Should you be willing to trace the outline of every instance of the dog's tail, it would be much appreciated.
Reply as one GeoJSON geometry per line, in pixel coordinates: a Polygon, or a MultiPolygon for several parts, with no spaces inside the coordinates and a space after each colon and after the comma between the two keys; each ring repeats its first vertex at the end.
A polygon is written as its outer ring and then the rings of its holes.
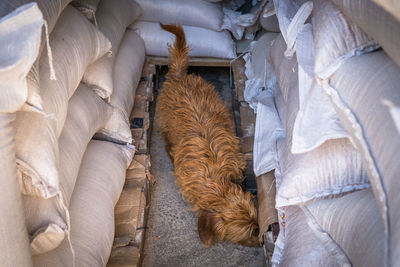
{"type": "Polygon", "coordinates": [[[186,39],[184,31],[181,25],[173,25],[175,24],[165,25],[160,23],[161,28],[165,30],[174,34],[176,38],[173,47],[168,43],[168,49],[170,54],[169,59],[169,70],[166,76],[169,79],[178,79],[186,75],[188,64],[189,57],[188,56],[189,50],[190,50],[186,43],[186,39]]]}

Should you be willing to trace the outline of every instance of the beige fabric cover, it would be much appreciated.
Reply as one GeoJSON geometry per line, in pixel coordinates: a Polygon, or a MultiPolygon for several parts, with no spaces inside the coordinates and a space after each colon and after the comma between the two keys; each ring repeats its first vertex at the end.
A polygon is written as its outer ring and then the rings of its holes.
{"type": "MultiPolygon", "coordinates": [[[[12,122],[15,118],[15,114],[10,114],[0,113],[0,187],[3,191],[0,195],[0,252],[0,262],[2,266],[32,266],[30,249],[21,199],[17,177],[17,171],[15,161],[15,149],[13,137],[14,133],[12,122]]],[[[0,91],[4,88],[0,86],[0,91]]]]}
{"type": "Polygon", "coordinates": [[[224,15],[223,14],[221,5],[197,0],[188,0],[184,1],[180,0],[136,0],[143,10],[143,13],[139,20],[151,22],[160,22],[165,24],[178,23],[184,25],[205,28],[216,31],[221,30],[222,23],[224,15]]]}
{"type": "Polygon", "coordinates": [[[79,10],[89,19],[94,19],[97,7],[100,1],[101,0],[74,0],[70,3],[79,10]]]}
{"type": "Polygon", "coordinates": [[[323,79],[327,78],[334,73],[347,58],[374,50],[379,46],[376,42],[369,37],[355,24],[347,20],[339,10],[328,0],[314,0],[313,21],[314,48],[315,52],[314,67],[315,75],[323,79]]]}
{"type": "Polygon", "coordinates": [[[48,79],[48,71],[49,67],[47,63],[46,54],[41,58],[40,65],[40,83],[44,109],[49,114],[54,113],[57,123],[57,136],[59,136],[66,117],[68,99],[71,97],[78,86],[84,72],[88,66],[106,53],[110,48],[110,43],[106,37],[79,12],[75,8],[68,6],[61,15],[50,37],[50,44],[53,50],[54,66],[57,77],[57,81],[52,81],[48,79]]]}
{"type": "Polygon", "coordinates": [[[32,248],[34,254],[44,253],[57,247],[64,240],[65,233],[69,231],[68,220],[68,214],[62,212],[63,205],[68,206],[78,173],[81,160],[87,145],[94,133],[103,127],[112,113],[112,107],[106,103],[84,84],[81,84],[69,102],[69,109],[65,125],[62,133],[59,139],[59,149],[60,153],[59,162],[61,197],[53,197],[48,199],[44,199],[40,197],[26,196],[25,211],[28,218],[28,230],[32,238],[32,248]]]}
{"type": "MultiPolygon", "coordinates": [[[[218,32],[199,27],[187,26],[183,26],[187,38],[187,42],[191,49],[189,53],[190,56],[203,57],[230,58],[236,58],[235,45],[232,39],[231,34],[227,31],[218,32]]],[[[173,34],[162,30],[159,24],[160,23],[139,21],[130,26],[129,28],[135,30],[145,42],[146,54],[156,56],[169,56],[167,43],[173,44],[175,39],[173,34]]]]}
{"type": "Polygon", "coordinates": [[[283,96],[286,97],[286,139],[283,154],[280,158],[281,182],[277,189],[276,206],[281,207],[305,203],[311,200],[318,198],[370,187],[368,179],[361,155],[353,146],[349,140],[344,138],[329,140],[317,148],[309,152],[298,154],[291,154],[293,130],[294,122],[299,108],[297,63],[294,57],[290,61],[283,56],[284,48],[282,35],[275,42],[270,52],[271,61],[276,73],[277,77],[283,96]]]}
{"type": "Polygon", "coordinates": [[[32,3],[21,7],[8,15],[0,19],[0,45],[3,49],[0,49],[0,86],[1,90],[0,107],[0,112],[15,112],[21,108],[27,100],[28,96],[28,88],[26,78],[29,71],[37,57],[39,52],[42,31],[42,27],[44,23],[43,17],[41,12],[36,4],[32,3]]]}
{"type": "Polygon", "coordinates": [[[322,199],[311,203],[304,208],[309,217],[312,226],[314,220],[318,229],[319,227],[323,230],[316,232],[318,236],[323,236],[327,233],[341,248],[345,252],[353,266],[363,266],[367,267],[380,266],[384,266],[384,243],[385,237],[384,232],[384,228],[374,196],[370,189],[354,192],[332,199],[322,199]]]}
{"type": "Polygon", "coordinates": [[[374,2],[383,7],[394,16],[399,20],[400,20],[400,4],[398,1],[394,0],[373,0],[374,2]]]}
{"type": "MultiPolygon", "coordinates": [[[[392,60],[396,62],[399,67],[400,65],[400,53],[399,49],[400,45],[400,14],[399,10],[400,4],[397,2],[397,19],[396,16],[396,7],[388,11],[375,3],[371,0],[355,0],[351,1],[337,0],[333,1],[348,19],[359,26],[363,31],[379,43],[392,60]]],[[[390,2],[388,1],[374,1],[377,2],[390,2]]]]}
{"type": "MultiPolygon", "coordinates": [[[[106,266],[112,247],[114,236],[114,207],[120,195],[125,179],[125,172],[134,154],[134,149],[130,149],[125,146],[118,145],[108,142],[98,141],[92,140],[88,146],[82,161],[74,192],[72,196],[70,208],[71,222],[71,232],[72,246],[75,252],[75,266],[106,266]]],[[[64,241],[61,246],[51,252],[34,257],[34,262],[35,266],[72,266],[72,259],[71,254],[67,253],[69,246],[67,241],[64,241]]]]}
{"type": "Polygon", "coordinates": [[[99,132],[103,136],[126,143],[132,143],[132,138],[129,119],[134,102],[136,90],[140,79],[145,57],[145,49],[143,40],[132,30],[127,29],[121,43],[118,54],[115,61],[113,72],[114,91],[111,97],[110,104],[115,107],[114,112],[106,127],[99,132]]]}
{"type": "Polygon", "coordinates": [[[400,103],[400,93],[399,89],[400,79],[400,69],[383,51],[379,51],[350,59],[334,74],[325,88],[331,99],[344,125],[351,136],[356,146],[361,152],[368,171],[370,181],[385,225],[386,243],[386,251],[391,253],[391,259],[386,255],[386,264],[393,266],[400,264],[400,215],[399,205],[400,201],[400,185],[399,181],[400,165],[397,161],[400,157],[400,137],[395,124],[390,114],[390,109],[387,105],[387,100],[397,107],[400,103]]]}
{"type": "Polygon", "coordinates": [[[53,54],[54,66],[58,79],[54,81],[49,79],[49,70],[48,57],[45,52],[40,59],[40,88],[45,114],[26,112],[18,112],[14,125],[16,129],[16,151],[18,167],[22,174],[22,193],[39,196],[46,198],[52,197],[59,193],[58,162],[58,147],[57,140],[63,126],[67,112],[68,101],[77,87],[87,65],[103,55],[110,47],[109,41],[81,14],[69,5],[62,14],[50,38],[53,54]]]}
{"type": "Polygon", "coordinates": [[[113,67],[116,55],[117,56],[120,43],[126,29],[128,25],[134,22],[141,15],[141,8],[134,0],[121,0],[117,1],[111,0],[102,0],[99,5],[96,14],[96,19],[99,30],[109,39],[112,45],[112,55],[108,54],[89,66],[85,72],[82,81],[89,85],[103,98],[109,98],[113,91],[113,67]]]}
{"type": "Polygon", "coordinates": [[[69,103],[69,112],[67,117],[67,121],[65,125],[62,133],[59,139],[60,161],[60,179],[61,189],[68,205],[70,199],[74,188],[76,179],[84,152],[88,143],[91,139],[95,132],[102,128],[108,121],[112,113],[113,108],[90,90],[85,84],[80,84],[76,93],[71,99],[69,103]]]}

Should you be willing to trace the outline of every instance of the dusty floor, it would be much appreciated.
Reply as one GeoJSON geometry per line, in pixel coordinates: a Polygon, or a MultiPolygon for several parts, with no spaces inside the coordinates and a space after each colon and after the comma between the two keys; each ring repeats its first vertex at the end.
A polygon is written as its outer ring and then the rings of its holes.
{"type": "MultiPolygon", "coordinates": [[[[145,244],[143,266],[148,267],[153,267],[172,266],[177,267],[182,266],[186,267],[197,266],[262,266],[263,258],[262,249],[250,248],[232,244],[224,243],[220,243],[210,248],[206,248],[202,247],[196,231],[196,220],[194,214],[188,210],[189,206],[182,199],[178,188],[175,183],[172,164],[164,146],[164,142],[156,122],[155,122],[152,129],[150,149],[151,157],[151,172],[155,178],[156,182],[153,188],[151,204],[148,221],[145,244]]],[[[214,84],[225,101],[229,109],[231,109],[231,90],[229,84],[229,69],[213,68],[192,68],[191,70],[198,73],[208,81],[214,84]]],[[[159,78],[162,82],[163,77],[159,78]]],[[[166,71],[163,68],[161,72],[166,71]]]]}

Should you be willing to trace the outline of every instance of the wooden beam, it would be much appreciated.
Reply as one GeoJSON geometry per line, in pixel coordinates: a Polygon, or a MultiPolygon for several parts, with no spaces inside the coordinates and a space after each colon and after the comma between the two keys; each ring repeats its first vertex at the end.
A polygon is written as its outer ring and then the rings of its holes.
{"type": "MultiPolygon", "coordinates": [[[[229,67],[230,65],[230,59],[213,58],[205,57],[191,57],[189,60],[189,66],[193,66],[212,67],[229,67]]],[[[166,57],[151,56],[147,56],[148,63],[156,65],[167,65],[168,63],[168,58],[166,57]]]]}

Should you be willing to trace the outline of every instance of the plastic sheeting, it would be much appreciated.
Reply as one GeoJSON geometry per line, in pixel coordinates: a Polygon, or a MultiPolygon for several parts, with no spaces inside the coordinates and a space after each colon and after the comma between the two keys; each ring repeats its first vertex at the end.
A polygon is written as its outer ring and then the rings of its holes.
{"type": "Polygon", "coordinates": [[[286,45],[282,34],[280,34],[275,40],[271,49],[267,56],[268,60],[271,64],[275,73],[281,92],[284,102],[287,103],[289,95],[289,90],[294,87],[298,87],[297,71],[298,73],[298,65],[295,57],[287,58],[283,55],[286,48],[286,45]]]}
{"type": "Polygon", "coordinates": [[[50,198],[46,200],[38,197],[26,197],[25,209],[28,219],[28,231],[34,237],[31,241],[35,246],[34,254],[40,254],[51,250],[58,246],[64,238],[65,233],[69,231],[68,218],[68,213],[62,214],[62,208],[68,208],[71,196],[74,189],[82,157],[88,143],[96,131],[103,127],[112,113],[112,107],[95,94],[92,90],[81,84],[69,102],[69,109],[67,119],[62,133],[59,139],[59,148],[60,152],[59,163],[61,198],[50,198]],[[48,229],[45,232],[43,226],[48,229]],[[51,228],[46,227],[51,225],[51,228]]]}
{"type": "Polygon", "coordinates": [[[396,255],[400,255],[400,212],[398,205],[400,201],[398,177],[400,166],[397,161],[400,157],[400,142],[399,133],[394,122],[391,118],[390,111],[386,105],[386,100],[390,100],[395,105],[400,105],[400,94],[398,88],[400,81],[400,71],[398,67],[384,52],[380,51],[349,59],[332,77],[328,84],[324,86],[331,98],[341,119],[352,138],[353,142],[362,154],[376,199],[385,225],[386,243],[386,251],[393,256],[388,260],[389,254],[386,255],[386,265],[397,266],[400,262],[396,255]]]}
{"type": "Polygon", "coordinates": [[[254,46],[249,55],[245,57],[246,64],[246,68],[245,72],[247,79],[245,83],[244,98],[256,112],[256,105],[257,107],[258,98],[263,94],[268,93],[265,91],[270,91],[275,89],[277,82],[275,74],[270,64],[267,59],[267,56],[272,45],[278,35],[279,34],[273,33],[265,33],[257,40],[254,46]]]}
{"type": "Polygon", "coordinates": [[[74,266],[106,266],[111,250],[114,238],[114,207],[121,193],[125,180],[125,172],[134,154],[134,150],[127,147],[106,142],[92,140],[88,146],[82,161],[74,192],[72,196],[70,207],[71,223],[71,237],[72,247],[75,252],[75,259],[68,253],[69,245],[66,240],[56,249],[48,253],[39,255],[34,257],[34,262],[35,266],[72,266],[74,261],[74,266]]]}
{"type": "MultiPolygon", "coordinates": [[[[331,199],[322,199],[311,203],[304,208],[312,226],[314,221],[322,231],[316,231],[316,235],[324,238],[328,235],[345,253],[353,266],[384,266],[384,240],[385,242],[384,227],[379,212],[377,204],[371,190],[368,189],[350,193],[331,199]]],[[[337,250],[335,247],[330,250],[337,250]]]]}
{"type": "Polygon", "coordinates": [[[181,0],[136,0],[143,10],[143,13],[139,20],[151,22],[160,22],[164,24],[174,24],[178,23],[184,25],[210,29],[211,30],[217,31],[221,30],[222,23],[224,14],[223,14],[221,5],[212,3],[206,1],[190,0],[183,1],[181,0]]]}
{"type": "Polygon", "coordinates": [[[111,96],[110,104],[115,107],[114,112],[111,118],[107,123],[104,129],[99,132],[100,134],[125,143],[132,143],[132,137],[129,120],[131,111],[134,104],[136,89],[139,83],[145,58],[145,49],[143,40],[134,31],[127,29],[121,43],[118,54],[115,61],[113,72],[114,90],[111,96]]]}
{"type": "MultiPolygon", "coordinates": [[[[225,31],[218,32],[202,28],[189,26],[183,26],[186,36],[187,42],[191,49],[189,53],[190,56],[205,57],[228,58],[236,58],[235,45],[229,32],[225,31]]],[[[138,33],[144,41],[147,55],[160,56],[169,56],[167,43],[173,44],[175,39],[173,34],[162,30],[158,23],[139,21],[129,27],[138,33]]]]}
{"type": "Polygon", "coordinates": [[[347,58],[374,50],[380,46],[377,43],[369,37],[356,25],[348,21],[338,9],[328,0],[314,0],[314,10],[313,23],[315,54],[315,62],[314,69],[316,76],[322,79],[329,78],[340,66],[347,58]]]}
{"type": "Polygon", "coordinates": [[[257,176],[277,168],[277,158],[276,143],[277,139],[285,138],[285,129],[276,109],[274,98],[274,95],[269,95],[260,101],[257,106],[257,111],[254,142],[253,155],[253,166],[255,175],[257,176]]]}
{"type": "MultiPolygon", "coordinates": [[[[298,22],[304,22],[310,14],[304,13],[301,17],[299,13],[296,17],[296,15],[302,4],[306,2],[305,0],[274,0],[273,2],[281,33],[287,44],[289,39],[295,40],[297,34],[296,31],[292,32],[296,35],[292,36],[289,29],[291,24],[295,25],[302,24],[298,22]]],[[[311,1],[307,1],[310,2],[306,5],[312,5],[311,1]]],[[[310,9],[307,10],[311,11],[310,9]]]]}
{"type": "Polygon", "coordinates": [[[276,140],[285,137],[285,130],[282,124],[275,105],[275,95],[277,90],[277,82],[275,74],[270,64],[267,59],[267,55],[275,40],[278,34],[274,33],[266,33],[258,39],[251,52],[250,60],[246,55],[246,75],[248,79],[245,84],[245,88],[244,95],[245,99],[255,111],[257,113],[256,118],[253,152],[253,165],[254,173],[258,176],[276,168],[277,163],[276,140]]]}
{"type": "Polygon", "coordinates": [[[129,0],[121,0],[117,2],[113,0],[102,0],[99,5],[96,14],[96,19],[99,30],[109,39],[112,45],[112,55],[108,54],[89,66],[85,72],[82,81],[87,84],[99,94],[103,98],[109,98],[113,91],[113,67],[115,59],[118,53],[119,46],[127,27],[139,17],[142,11],[139,5],[135,1],[129,0]]]}
{"type": "MultiPolygon", "coordinates": [[[[400,66],[400,53],[398,48],[400,47],[400,18],[399,5],[397,8],[397,19],[396,16],[396,7],[388,11],[388,12],[383,8],[375,3],[371,0],[359,0],[353,1],[335,0],[331,2],[334,2],[348,19],[359,26],[366,34],[378,42],[389,56],[400,66]]],[[[387,1],[374,1],[377,2],[389,2],[387,1]]]]}

